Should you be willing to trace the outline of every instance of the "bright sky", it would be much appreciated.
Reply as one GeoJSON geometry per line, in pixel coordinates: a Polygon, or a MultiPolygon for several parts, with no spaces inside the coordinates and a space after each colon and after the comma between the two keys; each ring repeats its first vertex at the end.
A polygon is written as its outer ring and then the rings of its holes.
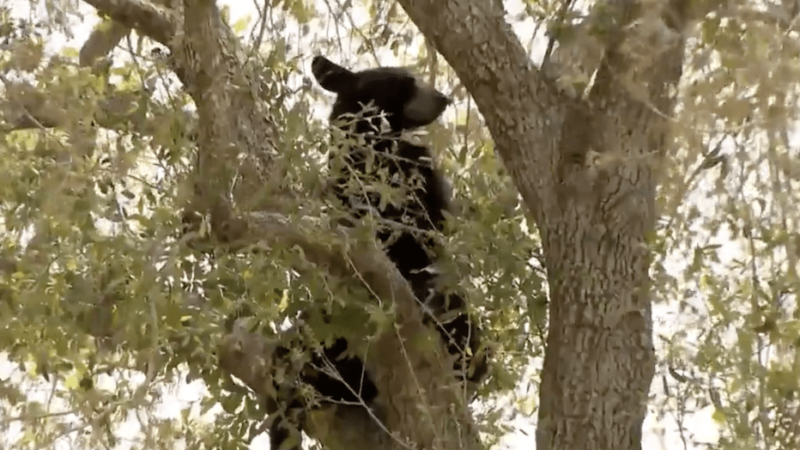
{"type": "MultiPolygon", "coordinates": [[[[644,449],[684,449],[673,417],[668,416],[658,422],[652,412],[645,421],[644,449]]],[[[535,417],[525,417],[521,414],[511,423],[520,430],[507,435],[500,444],[504,448],[515,450],[535,448],[535,417]]],[[[166,397],[162,410],[163,414],[173,417],[179,417],[179,413],[188,404],[200,399],[204,390],[199,382],[181,385],[171,396],[166,397]]],[[[686,421],[692,434],[702,442],[716,442],[716,426],[710,418],[711,410],[707,409],[686,421]]],[[[62,45],[79,48],[86,39],[97,20],[91,7],[82,4],[81,8],[86,14],[85,24],[71,29],[75,37],[65,40],[52,39],[53,51],[62,45]]],[[[671,336],[670,329],[680,326],[676,307],[656,306],[654,312],[656,331],[671,336]]],[[[287,26],[287,34],[296,35],[304,54],[308,55],[307,62],[314,53],[313,41],[335,32],[330,25],[313,27],[309,36],[301,38],[291,26],[287,26]]],[[[244,16],[258,17],[252,1],[218,0],[218,6],[229,6],[233,22],[244,16]]],[[[529,20],[513,25],[522,42],[531,42],[535,24],[529,20]]],[[[128,438],[134,441],[139,428],[138,422],[131,420],[123,428],[123,440],[120,448],[127,448],[124,441],[128,438]]],[[[26,16],[30,14],[30,4],[28,0],[10,0],[16,14],[26,16]]],[[[532,58],[538,62],[543,55],[546,42],[540,36],[533,47],[532,58]]],[[[506,0],[505,4],[510,17],[522,11],[522,4],[516,0],[506,0]]],[[[351,59],[340,62],[352,66],[364,67],[375,62],[365,58],[351,59]]],[[[379,54],[383,65],[403,64],[405,61],[398,61],[389,53],[379,54]]],[[[251,443],[252,450],[268,448],[268,440],[262,435],[251,443]]],[[[0,360],[0,377],[6,380],[13,370],[8,363],[0,360]]],[[[660,376],[657,375],[650,394],[663,395],[660,376]]],[[[357,26],[367,22],[367,15],[354,10],[353,15],[357,26]]],[[[329,105],[321,104],[315,114],[320,120],[327,115],[329,105]]],[[[723,249],[722,259],[730,258],[734,249],[731,245],[723,249]]],[[[324,1],[316,0],[318,11],[327,11],[324,1]]],[[[306,63],[306,75],[310,76],[310,70],[306,63]]],[[[681,268],[673,261],[676,272],[681,268]]]]}

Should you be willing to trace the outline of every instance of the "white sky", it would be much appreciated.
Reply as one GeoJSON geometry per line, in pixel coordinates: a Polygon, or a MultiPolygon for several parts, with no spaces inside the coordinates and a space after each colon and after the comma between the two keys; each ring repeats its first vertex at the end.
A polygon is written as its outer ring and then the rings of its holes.
{"type": "MultiPolygon", "coordinates": [[[[674,420],[669,416],[660,422],[656,422],[654,414],[650,414],[645,422],[645,435],[642,448],[649,449],[667,449],[671,450],[684,449],[683,443],[680,439],[674,420]]],[[[500,446],[514,450],[535,448],[535,417],[524,417],[521,413],[512,423],[521,430],[505,436],[500,446]]],[[[178,418],[181,410],[201,397],[204,390],[200,382],[181,385],[173,395],[166,397],[162,411],[166,415],[178,418]]],[[[708,408],[685,422],[689,425],[689,430],[701,442],[716,442],[716,426],[710,418],[712,410],[708,408]]],[[[97,21],[93,8],[81,3],[81,10],[86,12],[85,24],[71,29],[74,35],[73,39],[59,41],[55,38],[51,42],[55,49],[62,45],[79,48],[86,39],[97,21]]],[[[657,331],[671,336],[670,328],[681,328],[675,306],[656,306],[653,313],[657,331]]],[[[258,17],[252,1],[217,0],[218,5],[230,7],[232,22],[246,15],[258,17]]],[[[525,22],[515,24],[514,29],[524,42],[530,42],[534,31],[534,23],[530,19],[525,22]]],[[[139,423],[131,419],[122,429],[123,445],[126,437],[135,441],[139,423]]],[[[28,0],[9,0],[15,8],[15,14],[28,16],[30,4],[28,0]]],[[[264,434],[251,443],[252,450],[268,448],[268,440],[264,434]]],[[[506,9],[512,15],[522,11],[521,3],[515,0],[511,1],[506,0],[506,9]]],[[[539,39],[539,45],[534,45],[532,53],[533,60],[539,61],[544,52],[543,40],[539,39]]],[[[313,40],[331,32],[322,27],[314,28],[308,39],[313,40]]],[[[401,64],[405,62],[395,60],[390,53],[381,54],[383,65],[401,64]]],[[[12,369],[7,363],[0,361],[0,377],[6,379],[11,373],[12,369]]],[[[661,380],[657,374],[650,394],[662,394],[661,380]]],[[[726,245],[722,250],[721,258],[726,259],[730,258],[735,250],[734,246],[726,245]]],[[[327,115],[329,105],[323,103],[314,115],[321,119],[327,115]]],[[[367,22],[367,15],[353,11],[354,19],[359,23],[367,22]]],[[[357,62],[361,68],[373,63],[370,59],[359,58],[357,62]]],[[[314,48],[309,45],[302,53],[308,55],[307,62],[314,53],[314,48]]],[[[317,0],[317,11],[326,11],[326,6],[321,0],[317,0]]],[[[355,65],[356,61],[351,60],[342,63],[355,65]]],[[[310,71],[306,63],[305,71],[310,76],[310,71]]],[[[680,270],[676,264],[675,271],[680,270]]]]}

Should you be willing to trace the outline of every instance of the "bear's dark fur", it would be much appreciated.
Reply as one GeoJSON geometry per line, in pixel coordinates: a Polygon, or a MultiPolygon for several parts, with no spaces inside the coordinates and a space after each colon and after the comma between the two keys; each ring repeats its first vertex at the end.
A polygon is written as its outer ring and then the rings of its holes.
{"type": "MultiPolygon", "coordinates": [[[[298,378],[300,382],[313,387],[321,403],[341,403],[370,405],[377,395],[377,388],[367,375],[362,361],[358,358],[344,355],[347,348],[347,340],[338,337],[330,347],[324,347],[320,353],[303,345],[300,339],[292,343],[310,354],[310,361],[301,368],[298,378]],[[325,373],[326,364],[331,364],[333,369],[350,387],[343,385],[341,381],[325,373]]],[[[268,399],[267,410],[275,416],[269,432],[270,450],[300,450],[302,439],[301,432],[304,427],[309,404],[301,394],[296,384],[290,383],[274,383],[277,396],[268,399]],[[293,445],[285,449],[281,449],[290,437],[293,445]]],[[[289,368],[293,366],[289,349],[290,345],[277,348],[273,356],[273,362],[277,367],[289,368]]]]}
{"type": "Polygon", "coordinates": [[[318,82],[324,89],[337,94],[329,119],[345,133],[345,139],[360,142],[344,144],[330,159],[331,170],[336,178],[334,188],[336,195],[349,209],[354,218],[362,217],[370,208],[381,208],[379,215],[386,224],[379,229],[378,238],[386,245],[388,255],[406,279],[429,266],[435,261],[431,231],[441,231],[444,224],[443,212],[449,208],[448,185],[438,170],[428,148],[402,140],[402,133],[430,124],[438,118],[450,102],[449,98],[432,88],[423,84],[403,68],[385,67],[370,69],[354,73],[319,56],[312,61],[312,70],[318,82]],[[403,189],[395,200],[381,204],[381,194],[368,184],[376,178],[396,189],[403,189]],[[363,111],[362,107],[370,105],[372,110],[363,111]]]}
{"type": "MultiPolygon", "coordinates": [[[[451,102],[447,96],[421,82],[404,68],[383,67],[353,72],[332,62],[323,56],[316,56],[312,62],[312,73],[322,88],[337,95],[330,117],[331,122],[344,132],[345,140],[333,151],[339,153],[330,157],[330,167],[334,182],[334,192],[353,218],[363,217],[369,210],[376,210],[382,223],[376,235],[386,248],[387,254],[410,284],[425,313],[426,322],[435,323],[451,354],[460,356],[454,368],[470,382],[478,382],[488,372],[484,354],[480,349],[479,328],[466,311],[466,303],[460,295],[442,291],[436,272],[432,270],[438,255],[435,234],[443,231],[445,211],[449,208],[449,188],[427,147],[413,144],[402,138],[402,133],[433,123],[451,102]],[[370,177],[378,177],[393,188],[402,189],[401,194],[382,199],[381,191],[368,187],[370,177]]],[[[367,406],[377,395],[377,388],[365,373],[363,363],[356,358],[340,358],[347,346],[346,340],[340,339],[323,353],[334,365],[349,386],[307,367],[302,370],[301,381],[310,384],[323,396],[333,401],[364,402],[367,406]],[[352,394],[360,391],[359,399],[352,394]]],[[[298,439],[294,450],[299,450],[299,431],[303,428],[306,404],[291,386],[279,389],[279,398],[270,405],[271,413],[285,407],[270,429],[271,450],[278,450],[293,432],[298,439]]],[[[312,364],[320,364],[322,359],[314,353],[312,364]]],[[[284,354],[289,350],[283,349],[277,353],[284,354]]]]}

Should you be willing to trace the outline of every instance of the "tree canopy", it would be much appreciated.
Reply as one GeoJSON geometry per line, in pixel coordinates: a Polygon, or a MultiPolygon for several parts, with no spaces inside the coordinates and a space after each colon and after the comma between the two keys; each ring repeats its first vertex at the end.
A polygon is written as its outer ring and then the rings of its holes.
{"type": "MultiPolygon", "coordinates": [[[[558,320],[579,313],[560,297],[599,298],[623,345],[654,345],[656,362],[624,382],[648,397],[644,432],[630,431],[632,448],[792,449],[800,446],[800,319],[798,309],[800,155],[795,125],[800,67],[799,3],[784,1],[567,1],[383,0],[238,2],[155,0],[91,0],[76,2],[29,1],[0,5],[0,191],[2,219],[0,246],[0,445],[11,448],[242,448],[265,432],[263,402],[270,368],[263,358],[299,312],[335,308],[335,320],[328,324],[315,314],[306,319],[320,342],[342,335],[355,342],[393,406],[386,428],[393,441],[371,443],[375,424],[358,425],[352,416],[315,417],[314,437],[331,449],[357,442],[374,447],[424,442],[443,448],[487,448],[512,435],[515,446],[535,444],[529,426],[541,426],[542,417],[570,416],[550,395],[583,395],[603,383],[572,386],[559,370],[542,366],[546,351],[564,361],[571,356],[558,320]],[[463,291],[484,322],[493,353],[489,379],[478,387],[476,403],[443,381],[437,349],[404,348],[423,329],[409,289],[374,244],[369,222],[346,230],[336,226],[337,211],[325,200],[330,98],[312,81],[309,63],[316,53],[355,68],[402,64],[456,100],[443,119],[422,133],[452,184],[455,209],[445,235],[448,281],[463,291]],[[603,198],[633,205],[625,214],[604,218],[608,233],[570,233],[603,198]],[[648,278],[645,322],[633,322],[616,297],[641,289],[613,283],[648,278]],[[559,280],[576,270],[589,279],[614,270],[622,275],[597,291],[569,290],[559,280]],[[545,148],[582,148],[576,164],[552,163],[566,172],[554,176],[545,148]],[[618,253],[640,254],[637,245],[647,248],[641,278],[616,260],[618,253]],[[245,306],[254,314],[229,333],[225,320],[245,306]],[[438,433],[481,441],[437,443],[438,433]],[[651,153],[633,154],[630,142],[646,142],[651,153]],[[543,371],[551,370],[550,390],[542,393],[543,371]],[[193,401],[176,401],[176,392],[190,390],[193,401]],[[586,199],[586,209],[569,210],[575,199],[586,199]],[[551,178],[564,181],[545,197],[551,178]]],[[[584,413],[616,418],[634,400],[608,390],[594,392],[605,410],[584,413]]],[[[627,380],[617,360],[587,363],[598,380],[627,380]]]]}

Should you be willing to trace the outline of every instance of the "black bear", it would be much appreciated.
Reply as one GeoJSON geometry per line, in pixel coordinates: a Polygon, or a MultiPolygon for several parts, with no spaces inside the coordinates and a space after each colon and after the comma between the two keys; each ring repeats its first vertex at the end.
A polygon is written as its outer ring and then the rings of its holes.
{"type": "MultiPolygon", "coordinates": [[[[291,380],[293,375],[297,375],[300,382],[313,387],[321,402],[370,405],[377,395],[377,388],[369,378],[362,361],[356,357],[345,355],[347,348],[347,340],[338,337],[330,346],[322,348],[321,352],[303,345],[302,338],[293,341],[285,346],[278,347],[273,356],[273,363],[290,373],[288,379],[291,380]],[[293,374],[291,370],[294,359],[289,348],[298,348],[310,355],[310,360],[293,374]],[[328,374],[328,369],[338,374],[347,385],[335,377],[328,374]],[[326,368],[329,363],[332,367],[326,368]]],[[[273,383],[277,396],[267,398],[266,410],[275,416],[269,431],[270,450],[300,450],[302,441],[301,432],[305,426],[306,413],[311,406],[299,390],[296,383],[291,381],[282,383],[273,383]]]]}
{"type": "MultiPolygon", "coordinates": [[[[363,362],[357,357],[347,354],[348,342],[343,338],[337,338],[329,345],[309,345],[304,333],[305,321],[311,318],[309,312],[300,313],[301,322],[291,329],[282,333],[283,343],[273,349],[271,362],[272,380],[272,390],[264,399],[266,411],[274,417],[269,432],[271,450],[301,450],[301,435],[309,408],[313,407],[302,393],[300,385],[312,386],[320,403],[363,404],[370,406],[377,395],[377,388],[367,374],[363,362]]],[[[252,309],[245,304],[238,307],[227,317],[224,326],[229,334],[236,328],[243,328],[250,332],[255,332],[245,323],[240,323],[239,319],[254,316],[252,309]]],[[[326,309],[322,314],[322,319],[327,322],[332,313],[326,309]]],[[[276,289],[274,293],[277,300],[284,295],[283,290],[276,289]]]]}
{"type": "Polygon", "coordinates": [[[402,139],[402,133],[430,124],[438,118],[450,103],[450,99],[435,89],[425,85],[405,69],[393,67],[381,67],[354,73],[319,55],[312,60],[312,71],[320,86],[329,91],[337,94],[329,120],[343,131],[345,140],[358,143],[345,143],[342,147],[335,149],[328,162],[334,177],[334,190],[337,196],[348,208],[353,218],[361,218],[371,208],[382,208],[378,216],[384,222],[378,231],[378,239],[385,244],[388,255],[406,279],[431,265],[435,259],[431,231],[441,231],[444,224],[443,212],[449,208],[448,185],[436,167],[428,148],[410,143],[402,139]],[[368,185],[377,178],[383,178],[380,182],[400,191],[393,200],[382,204],[381,191],[368,185]]]}
{"type": "MultiPolygon", "coordinates": [[[[379,216],[387,224],[378,230],[377,237],[386,246],[387,254],[410,284],[430,320],[434,320],[452,353],[476,357],[479,344],[477,324],[467,315],[465,300],[454,293],[445,293],[438,287],[438,277],[432,268],[437,258],[435,233],[443,231],[445,215],[450,206],[449,185],[436,165],[428,147],[412,144],[401,137],[404,132],[428,125],[439,118],[451,101],[447,96],[418,79],[406,69],[395,67],[382,67],[353,72],[321,56],[315,56],[311,65],[313,75],[323,89],[337,94],[329,120],[345,134],[345,141],[337,156],[332,157],[329,164],[334,178],[334,191],[339,200],[345,204],[354,218],[362,217],[370,209],[380,209],[379,216]],[[370,189],[364,179],[379,177],[394,188],[405,189],[398,199],[383,199],[381,189],[370,189]]],[[[472,381],[482,378],[487,368],[484,360],[479,360],[467,378],[472,381]]]]}
{"type": "MultiPolygon", "coordinates": [[[[321,87],[337,95],[329,120],[344,133],[345,139],[329,161],[335,195],[346,207],[353,218],[363,217],[369,210],[377,210],[383,224],[377,231],[377,238],[385,245],[387,254],[410,284],[424,311],[426,321],[435,325],[451,354],[460,356],[454,367],[468,382],[479,382],[488,371],[484,353],[480,350],[479,329],[476,322],[467,314],[465,300],[455,293],[443,292],[433,266],[437,258],[436,233],[442,232],[449,203],[448,184],[436,166],[428,148],[410,143],[402,138],[403,132],[425,126],[437,120],[451,102],[447,96],[420,81],[407,70],[395,67],[382,67],[353,72],[318,55],[312,61],[312,73],[321,87]],[[369,188],[367,178],[377,177],[390,186],[401,191],[400,195],[383,195],[379,189],[369,188]]],[[[348,342],[340,338],[321,355],[313,354],[311,366],[320,364],[324,355],[339,372],[346,385],[311,367],[302,367],[300,380],[310,385],[330,402],[362,402],[368,406],[377,394],[377,389],[365,372],[362,361],[352,357],[342,358],[348,342]]],[[[281,409],[270,430],[271,450],[278,450],[290,434],[296,436],[294,449],[299,450],[299,433],[303,426],[306,404],[292,385],[278,388],[279,396],[268,405],[271,413],[281,409]]],[[[282,349],[277,356],[287,355],[289,349],[282,349]]]]}

